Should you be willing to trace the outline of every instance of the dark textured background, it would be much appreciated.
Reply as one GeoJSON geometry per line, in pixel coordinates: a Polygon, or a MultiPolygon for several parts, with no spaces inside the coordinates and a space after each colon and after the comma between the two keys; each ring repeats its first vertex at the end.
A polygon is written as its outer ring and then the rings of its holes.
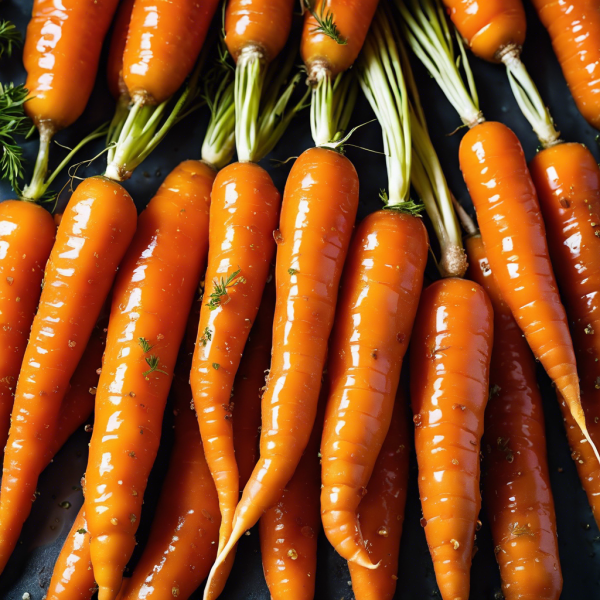
{"type": "MultiPolygon", "coordinates": [[[[27,591],[33,600],[41,600],[49,583],[54,563],[82,499],[77,487],[85,468],[88,434],[81,428],[65,446],[42,475],[39,487],[41,494],[26,525],[18,548],[0,580],[0,599],[20,600],[27,591]],[[66,500],[72,504],[69,510],[58,506],[66,500]]],[[[558,407],[546,376],[540,371],[539,379],[545,402],[551,480],[556,502],[560,555],[564,577],[563,600],[600,600],[600,536],[571,460],[558,407]]],[[[585,142],[597,157],[596,133],[579,114],[570,95],[546,33],[526,0],[529,28],[523,56],[566,141],[585,142]]],[[[202,110],[175,127],[151,158],[140,166],[126,186],[142,210],[169,171],[186,158],[200,158],[200,149],[207,120],[207,110],[202,110]]],[[[416,483],[416,466],[413,461],[405,524],[401,547],[397,600],[422,600],[439,597],[423,532],[419,522],[421,516],[416,483]]],[[[458,149],[461,133],[448,136],[459,124],[458,118],[432,80],[415,64],[415,70],[434,142],[442,160],[452,190],[464,204],[469,202],[458,166],[458,149]]],[[[529,159],[536,153],[537,141],[513,99],[503,67],[491,65],[473,58],[472,64],[478,86],[482,108],[487,118],[503,121],[517,132],[529,159]]],[[[251,535],[243,538],[234,569],[222,598],[226,600],[268,600],[268,594],[262,573],[257,533],[254,529],[251,535]]],[[[484,525],[478,536],[479,551],[473,560],[471,600],[498,600],[502,598],[484,506],[482,518],[484,525]]],[[[323,538],[319,550],[319,567],[317,575],[317,600],[349,600],[353,598],[347,567],[323,538]]],[[[380,207],[377,191],[387,185],[383,156],[349,147],[348,155],[356,164],[361,184],[360,217],[380,207]]],[[[110,118],[114,106],[105,83],[104,66],[101,65],[96,87],[85,113],[70,129],[59,134],[56,140],[71,147],[86,133],[110,118]]],[[[138,537],[140,543],[131,563],[133,567],[146,539],[170,450],[170,411],[167,410],[162,447],[150,480],[138,537]]],[[[276,148],[272,156],[281,159],[297,155],[312,144],[306,111],[293,122],[284,142],[276,148]]],[[[12,19],[24,34],[32,4],[32,0],[4,0],[0,5],[0,18],[12,19]]],[[[18,53],[0,63],[0,81],[22,83],[25,76],[18,53]]],[[[374,122],[359,130],[353,137],[352,143],[371,149],[381,149],[380,130],[374,122]]],[[[366,101],[361,97],[354,113],[353,126],[368,121],[374,117],[366,101]]],[[[282,191],[290,165],[274,169],[268,157],[263,162],[282,191]]],[[[31,169],[38,142],[32,140],[24,145],[31,169]]],[[[99,159],[81,175],[91,175],[102,171],[103,160],[99,159]]],[[[83,151],[83,158],[91,157],[103,148],[101,142],[83,151]]],[[[55,145],[52,149],[52,161],[55,165],[66,151],[55,145]]],[[[0,183],[1,200],[12,197],[11,189],[0,183]]],[[[68,198],[63,193],[59,203],[63,207],[68,198]]]]}

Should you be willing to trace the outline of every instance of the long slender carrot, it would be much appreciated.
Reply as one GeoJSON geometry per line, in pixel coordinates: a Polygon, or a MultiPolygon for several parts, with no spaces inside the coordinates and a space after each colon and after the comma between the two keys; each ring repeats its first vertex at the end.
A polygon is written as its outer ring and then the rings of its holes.
{"type": "Polygon", "coordinates": [[[397,393],[389,429],[374,467],[368,486],[367,494],[361,501],[358,508],[360,529],[366,541],[366,547],[372,563],[380,563],[377,569],[367,569],[353,562],[348,563],[350,571],[354,596],[356,600],[392,600],[397,586],[398,559],[403,525],[409,474],[409,449],[411,445],[408,424],[406,396],[402,381],[397,393]]]}
{"type": "Polygon", "coordinates": [[[485,406],[488,398],[488,382],[493,333],[492,307],[483,289],[478,284],[455,278],[435,282],[423,292],[413,334],[411,349],[411,397],[415,427],[415,440],[419,473],[419,488],[423,513],[425,533],[432,557],[437,581],[443,600],[466,600],[469,596],[469,575],[477,517],[481,508],[479,452],[485,406]]]}
{"type": "MultiPolygon", "coordinates": [[[[591,152],[583,145],[570,143],[558,145],[539,152],[530,164],[531,174],[539,195],[540,205],[549,237],[552,241],[550,251],[557,278],[566,307],[574,342],[579,372],[581,377],[582,403],[591,438],[596,444],[600,443],[600,413],[599,392],[600,370],[597,359],[600,355],[600,307],[597,301],[597,283],[600,279],[600,263],[597,256],[600,246],[598,227],[600,220],[600,170],[591,152]]],[[[596,519],[600,524],[600,467],[595,459],[592,448],[582,436],[580,429],[571,416],[564,400],[559,397],[570,444],[581,481],[596,519]]]]}
{"type": "Polygon", "coordinates": [[[198,161],[186,161],[172,171],[140,217],[138,230],[123,262],[114,288],[104,362],[96,396],[96,414],[86,475],[85,504],[91,540],[90,548],[95,577],[99,587],[99,600],[113,600],[121,587],[122,573],[133,550],[147,479],[158,449],[163,414],[179,347],[184,334],[186,320],[206,259],[210,192],[215,170],[198,161]]]}
{"type": "Polygon", "coordinates": [[[52,444],[63,398],[67,391],[69,382],[82,355],[113,281],[118,266],[133,236],[136,225],[136,210],[130,196],[121,186],[102,177],[93,177],[82,182],[75,191],[64,213],[44,275],[44,285],[37,314],[34,318],[30,337],[16,389],[11,428],[5,452],[0,503],[0,569],[4,568],[17,540],[23,523],[29,513],[38,477],[46,463],[47,451],[52,444]]]}
{"type": "Polygon", "coordinates": [[[358,181],[355,169],[348,159],[331,150],[314,148],[304,152],[295,162],[287,180],[279,228],[274,234],[278,247],[276,266],[276,306],[273,335],[273,350],[271,367],[262,403],[262,423],[259,461],[244,491],[235,513],[232,533],[224,549],[218,556],[209,579],[219,572],[221,566],[243,533],[258,521],[263,512],[275,504],[293,473],[308,442],[314,421],[328,338],[332,327],[339,282],[358,205],[358,181]]]}
{"type": "Polygon", "coordinates": [[[317,540],[320,527],[319,501],[320,487],[320,470],[319,448],[323,427],[323,422],[329,387],[326,374],[322,384],[314,426],[304,453],[291,479],[287,484],[277,504],[265,512],[259,521],[260,541],[263,569],[271,600],[313,600],[315,591],[317,560],[317,540]]]}
{"type": "Polygon", "coordinates": [[[45,183],[51,139],[57,131],[70,125],[82,114],[93,88],[103,41],[119,0],[64,0],[58,4],[53,0],[36,0],[33,5],[32,16],[28,26],[23,54],[24,65],[27,72],[26,87],[29,91],[30,97],[24,108],[40,132],[40,144],[32,181],[23,191],[24,197],[35,200],[43,195],[46,188],[45,183]]]}
{"type": "Polygon", "coordinates": [[[135,0],[121,0],[117,12],[112,30],[111,38],[107,63],[107,80],[109,89],[113,98],[118,101],[124,94],[128,102],[129,97],[129,93],[123,77],[123,59],[131,17],[135,0]]]}
{"type": "Polygon", "coordinates": [[[490,396],[485,416],[484,449],[484,496],[494,541],[496,558],[500,567],[503,595],[508,600],[558,600],[562,589],[562,578],[559,559],[554,504],[550,485],[546,452],[546,440],[541,396],[537,386],[534,360],[518,326],[502,297],[488,264],[482,239],[476,234],[469,237],[466,242],[470,265],[469,276],[486,290],[493,305],[494,317],[494,339],[490,375],[490,396]]]}
{"type": "Polygon", "coordinates": [[[56,229],[51,215],[44,209],[33,203],[11,200],[0,203],[0,447],[3,451],[7,440],[16,384],[41,291],[41,285],[45,266],[54,241],[56,229]]]}
{"type": "Polygon", "coordinates": [[[563,73],[580,112],[593,127],[600,128],[600,49],[596,41],[600,36],[600,8],[595,0],[569,0],[557,2],[556,0],[532,0],[540,19],[549,32],[554,50],[561,65],[563,73]]]}

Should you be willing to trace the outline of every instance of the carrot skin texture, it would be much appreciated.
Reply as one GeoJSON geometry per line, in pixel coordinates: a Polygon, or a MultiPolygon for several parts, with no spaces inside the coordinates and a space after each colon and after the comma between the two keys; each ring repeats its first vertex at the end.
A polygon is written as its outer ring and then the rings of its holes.
{"type": "Polygon", "coordinates": [[[61,406],[71,378],[80,360],[112,284],[118,266],[134,234],[137,218],[135,206],[128,193],[118,184],[102,177],[91,177],[80,184],[67,205],[44,273],[44,286],[26,350],[16,390],[11,427],[5,452],[0,503],[0,571],[4,567],[17,541],[22,525],[29,513],[39,474],[45,466],[48,448],[52,447],[61,406]]]}
{"type": "Polygon", "coordinates": [[[387,210],[381,210],[369,215],[359,225],[349,250],[330,346],[328,370],[331,382],[321,446],[322,466],[321,514],[326,535],[338,553],[347,560],[366,566],[372,566],[360,529],[357,511],[390,425],[403,359],[408,346],[418,305],[428,253],[428,235],[421,219],[387,210]]]}
{"type": "Polygon", "coordinates": [[[554,0],[531,0],[540,19],[550,34],[554,51],[561,65],[563,73],[579,110],[587,121],[596,128],[600,130],[600,48],[597,42],[600,37],[600,8],[595,0],[569,0],[558,2],[554,0]]]}
{"type": "Polygon", "coordinates": [[[368,492],[359,505],[359,522],[364,539],[368,540],[367,549],[373,564],[380,563],[377,569],[368,569],[353,562],[348,563],[355,600],[392,600],[396,589],[400,543],[402,532],[407,492],[409,469],[409,449],[412,445],[409,432],[406,397],[402,381],[398,388],[389,430],[374,467],[368,486],[368,492]]]}
{"type": "Polygon", "coordinates": [[[522,0],[487,0],[483,2],[479,0],[443,0],[452,21],[475,55],[485,60],[493,62],[500,62],[500,56],[503,50],[509,46],[515,46],[520,47],[524,44],[526,32],[526,18],[522,0]]]}
{"type": "Polygon", "coordinates": [[[43,208],[33,203],[14,200],[0,202],[0,406],[0,447],[3,453],[8,436],[15,389],[30,330],[41,293],[41,286],[45,266],[54,242],[56,229],[51,215],[43,208]]]}
{"type": "Polygon", "coordinates": [[[30,21],[27,30],[23,54],[23,60],[27,75],[25,86],[31,95],[25,106],[25,111],[38,127],[46,128],[52,133],[70,125],[83,113],[94,84],[103,42],[119,0],[64,0],[58,3],[53,0],[35,0],[30,21]]]}
{"type": "Polygon", "coordinates": [[[319,449],[323,428],[324,415],[329,386],[326,375],[322,385],[314,426],[308,444],[292,478],[287,484],[277,504],[265,512],[259,522],[260,541],[263,569],[271,600],[314,600],[317,563],[317,541],[321,522],[319,509],[320,479],[321,470],[320,466],[319,449]]]}
{"type": "Polygon", "coordinates": [[[562,589],[562,577],[559,560],[554,505],[549,478],[542,399],[537,386],[534,359],[509,308],[503,300],[488,264],[481,236],[472,236],[465,241],[470,265],[469,277],[484,287],[492,303],[494,314],[494,342],[490,371],[490,397],[486,410],[483,442],[484,454],[484,494],[502,580],[502,590],[506,600],[558,600],[562,589]]]}
{"type": "MultiPolygon", "coordinates": [[[[540,204],[551,244],[550,253],[570,323],[581,381],[581,400],[591,438],[596,444],[600,443],[600,392],[598,388],[600,368],[596,359],[600,357],[600,304],[597,292],[600,279],[600,239],[597,232],[600,221],[600,170],[591,152],[583,145],[570,143],[558,145],[538,153],[530,164],[531,174],[539,194],[540,204]]],[[[600,525],[600,467],[589,444],[584,440],[579,427],[570,415],[564,400],[559,397],[569,441],[582,484],[586,492],[596,520],[600,525]]]]}
{"type": "Polygon", "coordinates": [[[137,233],[121,266],[114,289],[104,362],[96,396],[96,414],[86,475],[85,504],[91,539],[91,555],[96,580],[99,586],[99,600],[114,599],[121,587],[122,573],[133,551],[147,479],[158,449],[164,410],[178,352],[185,330],[186,321],[200,277],[206,263],[210,191],[215,171],[200,161],[185,161],[172,171],[140,217],[137,233]],[[151,364],[153,357],[157,362],[158,370],[152,371],[151,364]],[[152,347],[145,350],[143,341],[152,347]]]}
{"type": "Polygon", "coordinates": [[[123,78],[123,59],[133,7],[135,0],[121,0],[115,19],[112,32],[107,63],[107,80],[109,89],[114,99],[118,100],[123,93],[128,94],[123,78]]]}
{"type": "Polygon", "coordinates": [[[584,417],[580,402],[579,382],[574,351],[565,311],[560,298],[549,254],[546,233],[535,188],[527,167],[522,148],[516,136],[508,127],[496,122],[486,122],[471,129],[461,141],[459,156],[461,169],[475,208],[490,267],[502,293],[534,354],[568,402],[573,415],[583,427],[584,417]]]}
{"type": "Polygon", "coordinates": [[[346,39],[346,44],[339,44],[323,33],[316,30],[319,26],[316,20],[308,10],[305,13],[301,44],[301,55],[311,77],[313,66],[323,66],[328,70],[332,79],[352,66],[364,44],[365,38],[378,5],[378,0],[316,0],[313,9],[317,15],[321,14],[322,6],[325,2],[324,13],[331,12],[342,38],[346,39]]]}
{"type": "Polygon", "coordinates": [[[191,71],[201,50],[218,3],[216,0],[135,0],[130,22],[123,60],[123,78],[132,99],[141,99],[148,104],[159,104],[171,97],[179,88],[191,71]]]}
{"type": "Polygon", "coordinates": [[[290,33],[293,10],[296,3],[292,0],[271,0],[259,2],[253,2],[246,0],[228,0],[225,15],[225,42],[230,53],[236,62],[243,49],[250,46],[257,46],[263,52],[265,60],[269,62],[275,58],[284,47],[290,33]]]}
{"type": "Polygon", "coordinates": [[[419,474],[419,489],[427,539],[442,600],[467,600],[469,596],[470,570],[476,523],[481,506],[479,453],[488,393],[489,368],[493,335],[493,319],[492,308],[485,292],[478,284],[460,279],[452,278],[436,282],[423,291],[413,333],[411,348],[411,396],[415,427],[415,442],[419,474]]]}

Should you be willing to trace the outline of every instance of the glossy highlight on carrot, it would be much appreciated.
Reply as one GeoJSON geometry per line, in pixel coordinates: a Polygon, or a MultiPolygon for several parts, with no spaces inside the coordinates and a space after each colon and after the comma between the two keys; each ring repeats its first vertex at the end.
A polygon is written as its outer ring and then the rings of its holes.
{"type": "Polygon", "coordinates": [[[135,0],[121,0],[112,30],[108,57],[107,62],[107,80],[109,89],[114,99],[118,100],[124,95],[129,96],[129,94],[123,78],[123,59],[131,17],[135,0]]]}
{"type": "Polygon", "coordinates": [[[470,265],[469,277],[484,287],[492,302],[494,314],[494,341],[490,373],[490,396],[486,410],[483,443],[484,495],[502,581],[502,591],[506,600],[558,600],[562,589],[562,578],[559,559],[554,504],[550,485],[546,451],[546,441],[542,400],[536,381],[535,364],[532,354],[508,306],[504,301],[488,264],[482,239],[479,235],[472,235],[466,241],[470,265]]]}
{"type": "Polygon", "coordinates": [[[484,290],[478,284],[457,278],[436,281],[423,291],[413,333],[411,348],[411,397],[415,428],[415,441],[419,474],[418,479],[425,533],[432,558],[437,582],[443,600],[467,600],[469,596],[471,562],[477,521],[481,506],[479,450],[484,423],[484,412],[488,398],[489,369],[493,337],[493,316],[491,304],[484,290]]]}
{"type": "Polygon", "coordinates": [[[44,285],[37,314],[34,319],[16,390],[11,427],[5,453],[0,502],[0,570],[4,568],[16,543],[23,523],[29,514],[40,471],[46,466],[48,448],[52,446],[62,402],[112,284],[118,266],[134,234],[137,218],[135,207],[129,195],[121,186],[102,177],[91,177],[82,182],[71,198],[64,213],[44,275],[44,285]]]}
{"type": "Polygon", "coordinates": [[[331,383],[321,447],[322,464],[321,514],[325,532],[330,542],[343,558],[366,568],[373,568],[359,525],[358,509],[390,425],[403,359],[408,346],[418,305],[428,253],[428,235],[421,219],[391,210],[381,210],[366,217],[358,227],[349,251],[330,346],[328,371],[331,383]]]}
{"type": "Polygon", "coordinates": [[[148,476],[154,462],[159,444],[164,410],[180,345],[184,335],[187,317],[206,262],[210,191],[215,171],[200,161],[186,161],[173,170],[140,216],[137,232],[120,267],[113,294],[104,361],[96,395],[95,421],[85,479],[85,508],[91,538],[90,549],[95,578],[99,587],[98,600],[114,600],[121,587],[123,571],[133,551],[148,476]]]}

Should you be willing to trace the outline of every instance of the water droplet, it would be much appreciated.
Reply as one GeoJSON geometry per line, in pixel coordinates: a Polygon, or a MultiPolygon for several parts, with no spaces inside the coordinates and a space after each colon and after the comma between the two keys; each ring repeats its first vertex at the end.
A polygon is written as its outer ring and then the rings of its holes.
{"type": "Polygon", "coordinates": [[[298,554],[296,550],[294,549],[289,549],[287,553],[288,557],[289,557],[293,560],[297,560],[298,556],[298,554]]]}
{"type": "Polygon", "coordinates": [[[273,237],[276,244],[279,244],[283,242],[283,236],[280,230],[278,229],[276,229],[273,233],[273,237]]]}
{"type": "Polygon", "coordinates": [[[417,414],[413,416],[413,420],[415,427],[420,427],[422,424],[422,416],[419,414],[417,414]]]}
{"type": "Polygon", "coordinates": [[[387,537],[389,536],[389,532],[387,528],[384,526],[379,529],[377,533],[381,536],[383,537],[387,537]]]}

